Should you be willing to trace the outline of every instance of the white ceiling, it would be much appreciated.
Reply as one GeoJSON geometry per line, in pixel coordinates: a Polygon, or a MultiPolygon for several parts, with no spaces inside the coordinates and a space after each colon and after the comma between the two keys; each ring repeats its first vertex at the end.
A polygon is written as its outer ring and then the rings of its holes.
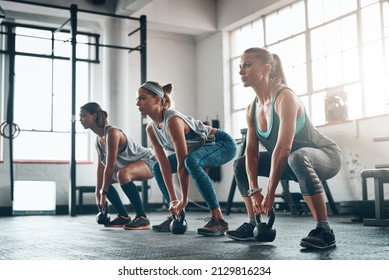
{"type": "MultiPolygon", "coordinates": [[[[93,4],[93,0],[36,0],[27,2],[33,2],[68,8],[73,3],[77,3],[79,9],[104,13],[136,17],[143,15],[147,15],[147,26],[148,30],[160,31],[190,35],[195,36],[203,36],[216,31],[216,0],[111,0],[107,0],[102,4],[93,4]]],[[[35,19],[38,14],[41,21],[49,24],[58,25],[69,19],[69,11],[66,9],[57,9],[40,5],[32,5],[16,1],[12,1],[0,0],[0,5],[6,13],[6,18],[18,21],[29,21],[35,19]]],[[[90,13],[78,13],[78,21],[83,24],[79,24],[87,27],[97,25],[108,18],[90,13]]]]}

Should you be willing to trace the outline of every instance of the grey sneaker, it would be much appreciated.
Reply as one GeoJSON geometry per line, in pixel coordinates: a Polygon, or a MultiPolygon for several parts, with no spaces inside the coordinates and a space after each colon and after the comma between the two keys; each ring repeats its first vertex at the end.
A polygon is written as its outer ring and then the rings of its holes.
{"type": "Polygon", "coordinates": [[[200,228],[197,229],[197,234],[207,236],[222,236],[228,229],[228,223],[224,221],[220,221],[219,219],[212,217],[208,217],[204,220],[208,222],[207,223],[204,227],[200,228]]]}
{"type": "Polygon", "coordinates": [[[160,224],[158,225],[154,225],[152,226],[152,230],[158,232],[170,232],[170,225],[173,219],[172,216],[168,216],[166,220],[160,224]]]}
{"type": "Polygon", "coordinates": [[[136,218],[130,222],[124,225],[123,228],[127,230],[140,230],[149,229],[151,228],[149,219],[145,217],[141,216],[141,217],[136,218]]]}
{"type": "Polygon", "coordinates": [[[103,225],[106,227],[124,227],[122,226],[128,223],[131,222],[131,217],[117,216],[115,219],[106,224],[103,225]]]}
{"type": "Polygon", "coordinates": [[[225,236],[232,239],[240,241],[250,241],[255,240],[253,233],[253,231],[255,227],[253,224],[247,223],[245,222],[239,227],[235,230],[227,231],[225,232],[225,236]]]}
{"type": "Polygon", "coordinates": [[[327,229],[317,227],[317,228],[311,231],[308,236],[302,239],[300,243],[301,246],[306,248],[313,249],[326,249],[331,248],[336,246],[335,236],[333,230],[325,230],[327,229]]]}

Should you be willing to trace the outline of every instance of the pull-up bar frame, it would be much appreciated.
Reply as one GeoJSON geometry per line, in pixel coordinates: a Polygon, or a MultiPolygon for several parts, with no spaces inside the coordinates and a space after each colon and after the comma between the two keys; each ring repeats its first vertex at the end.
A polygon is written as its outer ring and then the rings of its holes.
{"type": "MultiPolygon", "coordinates": [[[[77,4],[72,4],[70,8],[61,6],[27,1],[12,0],[12,2],[65,10],[69,10],[70,14],[70,19],[66,20],[56,31],[60,31],[64,26],[70,22],[71,30],[70,29],[72,50],[71,61],[71,78],[72,82],[71,105],[71,140],[70,173],[69,196],[69,216],[76,216],[76,146],[76,68],[77,56],[76,49],[77,43],[76,36],[78,33],[77,25],[78,21],[78,13],[87,13],[110,17],[139,21],[140,27],[128,34],[129,37],[137,32],[140,32],[140,45],[134,48],[128,48],[129,53],[133,51],[140,51],[141,84],[147,80],[147,65],[146,48],[147,44],[146,37],[146,16],[143,15],[139,18],[125,16],[80,9],[79,10],[77,4]]],[[[146,121],[146,117],[142,115],[141,124],[141,140],[143,146],[147,146],[146,121]]],[[[148,209],[148,181],[142,181],[142,197],[146,212],[148,209]]],[[[10,75],[10,87],[9,96],[13,97],[14,86],[13,82],[14,72],[14,68],[10,75]]],[[[13,166],[13,157],[12,153],[13,145],[13,141],[10,137],[10,165],[13,166]]],[[[125,47],[106,45],[99,45],[97,41],[96,45],[103,47],[126,49],[125,47]]],[[[14,182],[13,172],[10,173],[11,182],[11,191],[13,194],[13,180],[14,182]]],[[[11,113],[13,113],[13,103],[11,107],[11,113]]],[[[15,50],[11,56],[15,57],[15,50]]],[[[14,170],[11,166],[11,171],[14,170]]]]}

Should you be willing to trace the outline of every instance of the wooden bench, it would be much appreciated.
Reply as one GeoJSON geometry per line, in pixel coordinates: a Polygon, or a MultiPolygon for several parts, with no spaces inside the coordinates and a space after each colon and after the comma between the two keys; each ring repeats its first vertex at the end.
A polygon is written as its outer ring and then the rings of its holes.
{"type": "Polygon", "coordinates": [[[362,181],[362,199],[367,201],[368,197],[367,190],[367,178],[374,178],[374,192],[375,218],[373,219],[367,218],[363,219],[363,224],[367,226],[389,226],[389,217],[385,217],[384,196],[384,184],[389,182],[389,169],[363,169],[360,174],[362,181]]]}

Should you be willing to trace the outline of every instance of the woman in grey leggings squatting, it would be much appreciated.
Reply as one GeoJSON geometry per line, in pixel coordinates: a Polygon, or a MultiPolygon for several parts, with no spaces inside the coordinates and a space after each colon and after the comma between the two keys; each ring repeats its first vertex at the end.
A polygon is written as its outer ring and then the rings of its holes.
{"type": "Polygon", "coordinates": [[[248,240],[253,238],[253,230],[255,223],[255,216],[264,213],[268,216],[273,208],[276,188],[281,179],[294,180],[299,183],[302,195],[310,210],[316,222],[316,228],[300,241],[300,246],[307,248],[323,249],[335,246],[335,235],[329,224],[327,215],[326,202],[323,191],[322,180],[326,180],[336,175],[340,170],[342,158],[340,149],[335,142],[322,134],[313,126],[302,103],[295,93],[287,86],[280,58],[262,48],[249,48],[241,55],[240,74],[244,87],[252,87],[256,95],[252,103],[248,106],[246,115],[247,123],[247,143],[246,156],[235,161],[234,170],[236,181],[246,206],[250,222],[242,224],[238,229],[226,232],[226,236],[236,240],[248,240]],[[265,196],[261,194],[262,189],[258,185],[258,176],[268,177],[265,196]],[[265,147],[264,151],[259,151],[259,145],[265,147]]]}
{"type": "MultiPolygon", "coordinates": [[[[154,176],[162,193],[172,215],[178,217],[188,204],[189,177],[191,177],[210,210],[211,217],[206,218],[207,223],[204,227],[197,229],[197,234],[209,236],[221,236],[228,230],[228,223],[224,220],[216,193],[210,178],[204,169],[221,166],[234,158],[237,149],[236,144],[230,135],[222,130],[205,125],[201,122],[170,108],[172,102],[170,95],[172,88],[172,84],[162,86],[155,82],[148,81],[139,87],[137,105],[142,115],[148,115],[152,120],[147,127],[147,132],[155,152],[157,160],[153,167],[154,176]],[[172,174],[177,172],[181,193],[180,200],[175,191],[172,174]]],[[[169,231],[170,217],[162,224],[151,227],[156,231],[169,231]]]]}

